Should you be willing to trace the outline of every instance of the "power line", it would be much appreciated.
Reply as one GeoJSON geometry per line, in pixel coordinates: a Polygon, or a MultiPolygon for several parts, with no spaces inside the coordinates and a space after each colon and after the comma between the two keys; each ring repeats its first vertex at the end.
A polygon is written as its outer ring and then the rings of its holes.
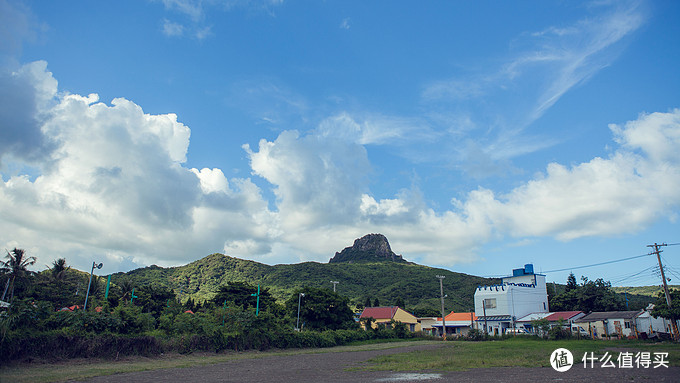
{"type": "MultiPolygon", "coordinates": [[[[588,265],[551,270],[543,271],[539,271],[542,273],[550,273],[566,271],[574,270],[605,265],[608,264],[621,262],[625,261],[644,257],[654,255],[654,253],[645,254],[614,260],[588,265]]],[[[485,275],[484,278],[502,278],[508,275],[505,274],[500,274],[496,275],[485,275]]],[[[671,246],[680,245],[680,243],[673,243],[669,244],[663,244],[663,246],[671,246]]],[[[653,267],[656,268],[656,266],[653,267]]]]}
{"type": "Polygon", "coordinates": [[[621,282],[633,279],[638,280],[641,278],[647,278],[649,274],[654,274],[655,269],[656,271],[656,266],[654,265],[635,273],[628,275],[618,277],[618,278],[610,283],[614,284],[617,284],[621,282]],[[641,274],[645,273],[644,274],[646,275],[639,275],[641,274]]]}
{"type": "Polygon", "coordinates": [[[604,265],[614,263],[621,262],[634,259],[645,257],[652,255],[653,254],[642,254],[644,255],[639,255],[610,261],[598,263],[596,264],[586,265],[575,267],[571,267],[560,269],[544,271],[541,272],[543,273],[548,273],[566,271],[579,269],[592,267],[604,265]]]}
{"type": "Polygon", "coordinates": [[[669,263],[665,257],[661,256],[662,259],[664,263],[664,268],[667,273],[674,276],[676,278],[680,279],[680,270],[679,270],[669,263]]]}

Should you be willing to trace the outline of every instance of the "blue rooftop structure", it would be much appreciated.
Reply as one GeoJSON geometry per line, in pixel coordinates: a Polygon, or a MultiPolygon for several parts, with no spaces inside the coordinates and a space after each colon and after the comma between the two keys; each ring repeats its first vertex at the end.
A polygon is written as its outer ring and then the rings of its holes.
{"type": "Polygon", "coordinates": [[[533,264],[525,264],[524,268],[513,269],[513,277],[521,276],[526,275],[533,275],[534,273],[534,269],[533,264]]]}

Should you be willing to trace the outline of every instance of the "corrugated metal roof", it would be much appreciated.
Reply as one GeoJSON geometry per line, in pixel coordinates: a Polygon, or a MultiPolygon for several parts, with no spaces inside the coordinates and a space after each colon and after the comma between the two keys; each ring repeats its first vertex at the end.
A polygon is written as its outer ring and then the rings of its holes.
{"type": "Polygon", "coordinates": [[[642,311],[616,311],[614,312],[593,312],[575,321],[579,323],[585,322],[589,322],[605,320],[614,319],[632,319],[636,317],[642,311]]]}

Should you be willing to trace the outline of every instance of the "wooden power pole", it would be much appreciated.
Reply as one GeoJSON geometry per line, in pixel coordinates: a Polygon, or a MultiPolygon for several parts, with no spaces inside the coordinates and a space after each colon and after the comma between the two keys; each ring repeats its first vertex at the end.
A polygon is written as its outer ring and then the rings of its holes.
{"type": "MultiPolygon", "coordinates": [[[[654,243],[653,245],[647,245],[647,247],[654,248],[654,251],[651,253],[656,255],[659,265],[666,301],[669,310],[671,310],[671,298],[663,266],[660,257],[660,253],[662,252],[659,248],[662,246],[667,246],[666,242],[661,244],[654,243]]],[[[678,329],[677,325],[676,320],[672,320],[673,338],[678,341],[678,329]]]]}

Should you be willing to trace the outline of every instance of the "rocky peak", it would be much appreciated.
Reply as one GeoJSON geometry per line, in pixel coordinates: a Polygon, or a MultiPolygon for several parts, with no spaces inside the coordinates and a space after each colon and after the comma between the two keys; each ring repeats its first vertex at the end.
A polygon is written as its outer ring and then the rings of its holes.
{"type": "Polygon", "coordinates": [[[330,259],[329,263],[350,262],[366,262],[385,261],[406,262],[401,255],[398,255],[393,252],[386,237],[381,234],[369,234],[357,239],[351,247],[347,247],[340,252],[336,252],[334,257],[330,259]]]}

